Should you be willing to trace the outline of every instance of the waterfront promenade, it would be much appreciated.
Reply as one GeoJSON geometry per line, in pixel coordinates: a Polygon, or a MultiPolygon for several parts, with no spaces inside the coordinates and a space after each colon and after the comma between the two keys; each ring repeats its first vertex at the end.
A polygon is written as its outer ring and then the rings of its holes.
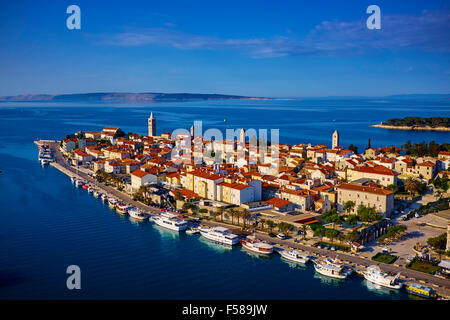
{"type": "MultiPolygon", "coordinates": [[[[359,272],[371,265],[376,264],[384,271],[397,273],[401,271],[401,278],[407,282],[420,282],[424,284],[433,286],[439,294],[444,297],[450,298],[450,280],[408,269],[400,266],[378,263],[362,256],[316,248],[306,244],[296,243],[291,240],[282,240],[277,238],[273,238],[262,232],[258,232],[258,237],[271,243],[277,246],[285,248],[289,247],[308,252],[311,256],[320,257],[328,257],[333,258],[337,256],[341,260],[346,263],[354,266],[356,271],[359,272]]],[[[100,184],[91,176],[71,166],[66,162],[58,148],[60,142],[48,142],[54,153],[55,161],[51,165],[62,172],[69,176],[80,178],[94,184],[97,188],[102,189],[105,193],[139,208],[141,211],[152,214],[158,214],[162,211],[133,200],[130,196],[111,187],[100,184]]],[[[210,226],[219,225],[230,227],[230,225],[214,221],[204,221],[203,223],[210,226]]]]}

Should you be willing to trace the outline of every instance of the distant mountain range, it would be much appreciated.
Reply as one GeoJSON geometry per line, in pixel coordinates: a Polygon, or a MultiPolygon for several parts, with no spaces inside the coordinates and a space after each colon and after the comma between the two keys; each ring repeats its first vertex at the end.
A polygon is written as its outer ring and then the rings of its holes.
{"type": "Polygon", "coordinates": [[[101,92],[97,93],[61,94],[57,95],[45,94],[25,94],[13,96],[6,96],[0,97],[0,102],[12,101],[21,102],[40,102],[44,101],[65,102],[130,102],[173,101],[217,100],[335,100],[358,99],[384,99],[399,100],[403,99],[430,100],[450,100],[450,94],[400,94],[396,95],[372,97],[368,96],[336,96],[314,97],[273,98],[218,94],[181,93],[151,93],[153,92],[144,93],[109,92],[101,92]]]}
{"type": "Polygon", "coordinates": [[[0,101],[44,101],[67,102],[136,102],[159,101],[182,101],[205,100],[271,100],[271,98],[252,97],[235,95],[213,94],[180,93],[131,93],[109,92],[103,93],[91,93],[69,94],[52,95],[48,94],[27,94],[12,96],[6,96],[0,97],[0,101]]]}

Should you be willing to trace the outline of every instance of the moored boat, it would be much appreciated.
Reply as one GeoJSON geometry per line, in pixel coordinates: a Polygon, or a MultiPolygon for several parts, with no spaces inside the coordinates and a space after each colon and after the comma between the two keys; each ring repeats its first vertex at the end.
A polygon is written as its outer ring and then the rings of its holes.
{"type": "Polygon", "coordinates": [[[93,193],[94,192],[94,188],[92,186],[88,186],[88,190],[87,188],[88,193],[93,193]]]}
{"type": "Polygon", "coordinates": [[[252,236],[248,236],[247,238],[240,241],[242,245],[244,248],[253,252],[261,254],[268,255],[273,253],[273,246],[267,243],[258,240],[254,237],[252,236]]]}
{"type": "Polygon", "coordinates": [[[147,219],[147,216],[143,213],[137,208],[133,207],[132,207],[128,209],[128,214],[129,214],[131,218],[133,218],[137,220],[143,221],[143,220],[147,219]]]}
{"type": "Polygon", "coordinates": [[[122,202],[118,202],[116,205],[116,212],[122,214],[126,214],[128,213],[128,209],[129,207],[126,203],[122,202]]]}
{"type": "Polygon", "coordinates": [[[202,236],[203,237],[209,240],[220,243],[228,245],[234,245],[239,243],[239,238],[236,234],[230,233],[228,229],[224,227],[215,227],[213,228],[199,227],[198,230],[202,236]]]}
{"type": "Polygon", "coordinates": [[[108,198],[108,204],[110,209],[115,209],[118,202],[116,199],[111,197],[112,198],[108,198]]]}
{"type": "Polygon", "coordinates": [[[101,200],[104,202],[107,201],[108,198],[106,194],[102,194],[101,196],[101,200]]]}
{"type": "Polygon", "coordinates": [[[82,186],[82,187],[84,190],[88,190],[89,187],[88,184],[84,183],[82,186]]]}
{"type": "Polygon", "coordinates": [[[338,279],[345,279],[354,271],[351,269],[347,269],[342,263],[338,263],[335,261],[330,260],[332,259],[324,259],[326,260],[321,260],[317,261],[313,260],[315,270],[319,273],[326,276],[332,277],[338,279]]]}
{"type": "Polygon", "coordinates": [[[310,258],[309,257],[305,255],[301,255],[298,251],[294,250],[288,250],[290,251],[284,250],[279,252],[282,258],[299,263],[305,264],[310,261],[310,258]]]}
{"type": "Polygon", "coordinates": [[[158,225],[165,228],[175,231],[183,231],[187,229],[188,225],[187,221],[184,220],[171,213],[166,212],[162,212],[159,216],[154,216],[152,220],[158,225]]]}
{"type": "Polygon", "coordinates": [[[96,199],[97,198],[101,195],[99,191],[98,190],[94,190],[93,195],[96,199]]]}
{"type": "Polygon", "coordinates": [[[379,285],[382,286],[393,289],[401,289],[401,288],[403,284],[398,281],[400,274],[400,273],[393,275],[386,274],[388,273],[381,272],[380,268],[376,265],[372,265],[367,268],[367,270],[361,272],[366,280],[379,285]]]}
{"type": "Polygon", "coordinates": [[[432,298],[432,299],[437,297],[436,291],[433,288],[424,286],[420,284],[414,283],[406,286],[406,290],[408,293],[416,295],[427,298],[432,298]]]}
{"type": "Polygon", "coordinates": [[[196,228],[190,228],[186,230],[186,234],[190,234],[190,235],[194,234],[199,233],[199,230],[196,228]]]}
{"type": "Polygon", "coordinates": [[[83,182],[82,181],[77,179],[75,182],[75,184],[78,188],[79,187],[83,186],[83,182]]]}

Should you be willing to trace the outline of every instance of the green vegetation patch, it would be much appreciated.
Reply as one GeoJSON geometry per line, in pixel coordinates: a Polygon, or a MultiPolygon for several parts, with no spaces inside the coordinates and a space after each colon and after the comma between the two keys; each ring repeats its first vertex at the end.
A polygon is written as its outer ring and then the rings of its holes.
{"type": "Polygon", "coordinates": [[[388,264],[392,264],[398,257],[394,255],[379,252],[371,258],[371,260],[388,264]]]}
{"type": "Polygon", "coordinates": [[[406,268],[413,270],[419,271],[424,273],[433,274],[437,272],[440,268],[437,264],[433,264],[429,262],[428,262],[415,259],[406,265],[406,268]]]}
{"type": "Polygon", "coordinates": [[[425,127],[427,126],[435,128],[436,127],[443,127],[450,128],[450,118],[446,117],[431,117],[427,118],[417,117],[406,117],[402,119],[398,118],[393,119],[389,119],[385,124],[395,126],[412,126],[425,127]]]}

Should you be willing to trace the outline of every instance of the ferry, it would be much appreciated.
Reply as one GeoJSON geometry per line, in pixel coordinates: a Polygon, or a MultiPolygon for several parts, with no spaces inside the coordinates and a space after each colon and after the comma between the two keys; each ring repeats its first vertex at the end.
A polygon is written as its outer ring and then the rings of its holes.
{"type": "Polygon", "coordinates": [[[423,297],[428,298],[433,298],[433,299],[437,297],[436,291],[432,288],[430,287],[426,287],[420,284],[414,283],[407,286],[406,287],[406,291],[409,293],[423,297]]]}
{"type": "Polygon", "coordinates": [[[128,209],[129,207],[126,203],[122,202],[118,202],[116,205],[116,212],[122,214],[126,214],[128,213],[128,209]]]}
{"type": "Polygon", "coordinates": [[[248,250],[261,254],[268,255],[273,253],[273,246],[267,243],[259,241],[253,236],[248,236],[247,239],[243,239],[240,241],[243,247],[248,250]]]}
{"type": "Polygon", "coordinates": [[[201,236],[209,240],[220,243],[228,245],[234,245],[239,243],[239,239],[237,235],[229,232],[227,228],[223,227],[217,227],[211,228],[199,227],[198,230],[200,232],[201,236]]]}
{"type": "Polygon", "coordinates": [[[367,268],[367,270],[361,272],[366,280],[379,285],[382,286],[393,289],[401,289],[403,284],[398,282],[398,279],[400,275],[400,273],[399,273],[395,275],[390,275],[386,273],[381,272],[380,268],[376,265],[372,265],[367,268]]]}
{"type": "Polygon", "coordinates": [[[110,210],[111,209],[115,209],[116,206],[118,202],[116,199],[112,198],[108,198],[108,202],[110,210]]]}
{"type": "Polygon", "coordinates": [[[158,216],[153,217],[153,221],[158,225],[174,231],[183,231],[187,229],[188,225],[187,221],[184,220],[171,213],[165,212],[163,212],[158,216]]]}
{"type": "Polygon", "coordinates": [[[338,263],[335,259],[335,262],[328,258],[329,259],[322,260],[317,261],[313,260],[315,270],[319,273],[323,275],[338,279],[346,279],[353,271],[354,270],[347,267],[345,267],[342,263],[338,263]]]}
{"type": "Polygon", "coordinates": [[[290,251],[284,250],[279,252],[282,258],[299,263],[305,264],[310,261],[310,258],[307,256],[301,255],[298,251],[294,250],[288,250],[290,251]]]}
{"type": "Polygon", "coordinates": [[[133,207],[132,207],[128,209],[128,214],[129,214],[131,218],[142,221],[147,219],[147,216],[143,213],[137,208],[133,207]]]}

